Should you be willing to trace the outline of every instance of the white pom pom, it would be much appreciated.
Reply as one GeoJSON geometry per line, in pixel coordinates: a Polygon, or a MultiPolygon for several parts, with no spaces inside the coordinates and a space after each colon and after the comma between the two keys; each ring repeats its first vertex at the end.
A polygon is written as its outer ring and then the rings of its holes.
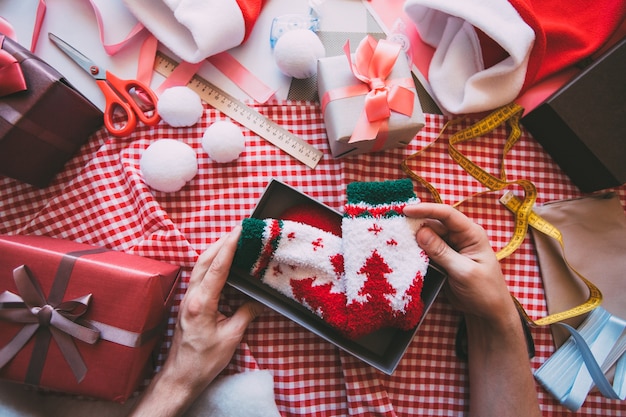
{"type": "Polygon", "coordinates": [[[317,60],[325,56],[325,49],[319,37],[313,32],[307,29],[296,29],[284,33],[278,40],[274,49],[274,55],[275,61],[278,67],[285,75],[300,79],[309,78],[317,73],[317,60]]]}
{"type": "Polygon", "coordinates": [[[203,114],[204,109],[200,98],[197,93],[185,86],[175,86],[167,89],[160,95],[157,105],[157,110],[163,121],[173,127],[185,127],[192,126],[200,120],[203,114]]]}
{"type": "Polygon", "coordinates": [[[166,192],[174,192],[179,190],[197,174],[197,157],[195,151],[188,145],[182,142],[171,139],[160,139],[151,144],[143,153],[140,160],[140,168],[146,184],[156,190],[166,192]]]}
{"type": "Polygon", "coordinates": [[[202,139],[202,145],[204,150],[208,153],[210,158],[216,162],[223,163],[232,161],[238,158],[245,148],[245,138],[239,127],[233,123],[228,121],[219,121],[212,124],[205,132],[202,139]]]}

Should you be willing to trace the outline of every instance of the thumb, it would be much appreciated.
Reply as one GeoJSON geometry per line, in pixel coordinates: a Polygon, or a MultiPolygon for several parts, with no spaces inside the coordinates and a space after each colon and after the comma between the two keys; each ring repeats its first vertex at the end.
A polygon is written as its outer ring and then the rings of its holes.
{"type": "Polygon", "coordinates": [[[448,271],[454,270],[462,260],[462,255],[459,254],[454,250],[438,235],[429,227],[425,226],[418,230],[416,238],[419,246],[424,250],[431,260],[443,268],[448,271]]]}
{"type": "Polygon", "coordinates": [[[231,325],[235,327],[242,333],[244,332],[247,327],[251,322],[265,311],[265,307],[261,303],[254,301],[248,301],[239,307],[233,315],[231,316],[229,321],[231,325]]]}

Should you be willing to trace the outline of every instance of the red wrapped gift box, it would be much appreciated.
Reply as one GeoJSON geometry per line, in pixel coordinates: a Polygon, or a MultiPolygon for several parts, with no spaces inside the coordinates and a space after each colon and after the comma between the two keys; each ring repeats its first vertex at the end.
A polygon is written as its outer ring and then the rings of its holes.
{"type": "Polygon", "coordinates": [[[0,365],[7,362],[0,370],[1,378],[63,392],[122,402],[129,398],[150,369],[152,353],[157,348],[166,327],[175,287],[178,281],[180,267],[150,259],[69,241],[39,236],[0,236],[0,365]],[[85,367],[81,376],[81,361],[85,367]]]}

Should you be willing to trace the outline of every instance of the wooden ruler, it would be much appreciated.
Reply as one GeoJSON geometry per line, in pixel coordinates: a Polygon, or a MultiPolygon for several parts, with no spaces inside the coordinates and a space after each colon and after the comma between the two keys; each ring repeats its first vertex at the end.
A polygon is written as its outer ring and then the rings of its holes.
{"type": "MultiPolygon", "coordinates": [[[[323,156],[322,152],[301,138],[295,135],[208,81],[196,74],[187,86],[194,91],[207,103],[274,145],[299,161],[311,168],[315,168],[323,156]]],[[[172,73],[178,64],[176,61],[159,51],[156,56],[154,68],[157,73],[166,77],[172,73]]]]}

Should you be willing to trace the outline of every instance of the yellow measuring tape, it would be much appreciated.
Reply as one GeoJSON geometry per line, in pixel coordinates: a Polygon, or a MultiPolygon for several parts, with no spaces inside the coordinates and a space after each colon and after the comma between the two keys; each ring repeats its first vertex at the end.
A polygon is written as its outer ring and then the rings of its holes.
{"type": "MultiPolygon", "coordinates": [[[[524,191],[524,197],[521,201],[509,191],[499,201],[515,214],[515,225],[513,235],[507,244],[496,253],[496,257],[500,260],[510,255],[519,248],[525,238],[529,226],[533,227],[558,241],[565,257],[563,240],[561,234],[556,227],[552,225],[533,211],[537,196],[537,190],[533,183],[525,179],[507,180],[504,165],[505,157],[521,136],[519,121],[524,109],[515,102],[496,110],[483,119],[472,125],[453,134],[449,139],[448,152],[453,160],[488,190],[480,194],[503,190],[512,185],[519,185],[524,191]],[[484,170],[458,150],[457,145],[485,135],[506,122],[511,130],[504,145],[499,176],[495,176],[484,170]]],[[[567,264],[589,289],[589,298],[582,304],[562,312],[555,313],[536,320],[531,319],[519,302],[514,298],[521,312],[529,323],[539,326],[551,324],[589,312],[601,304],[602,296],[600,291],[595,285],[580,274],[565,260],[567,264]]],[[[427,188],[433,196],[435,201],[439,203],[443,202],[436,188],[430,183],[414,173],[408,163],[423,153],[431,145],[409,156],[402,162],[401,167],[406,174],[427,188]]],[[[453,121],[445,125],[437,140],[453,121]]],[[[460,202],[453,206],[459,206],[460,202]]]]}
{"type": "MultiPolygon", "coordinates": [[[[293,134],[286,129],[277,124],[242,102],[196,74],[187,86],[198,94],[202,100],[252,131],[310,168],[315,168],[323,156],[322,152],[301,138],[293,134]]],[[[154,70],[159,74],[167,77],[172,73],[178,64],[177,62],[159,51],[155,57],[154,70]]]]}

